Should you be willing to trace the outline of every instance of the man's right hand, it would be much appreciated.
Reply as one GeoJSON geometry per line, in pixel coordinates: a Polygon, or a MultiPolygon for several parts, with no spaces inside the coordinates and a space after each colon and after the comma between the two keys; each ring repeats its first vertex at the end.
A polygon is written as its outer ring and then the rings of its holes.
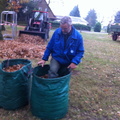
{"type": "Polygon", "coordinates": [[[38,65],[41,65],[43,67],[46,62],[45,60],[42,60],[38,62],[38,65]]]}

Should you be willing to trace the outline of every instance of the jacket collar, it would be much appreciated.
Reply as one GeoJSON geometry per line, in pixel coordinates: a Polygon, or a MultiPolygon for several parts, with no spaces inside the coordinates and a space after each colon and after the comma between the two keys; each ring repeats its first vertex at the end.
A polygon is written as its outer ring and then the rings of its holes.
{"type": "MultiPolygon", "coordinates": [[[[73,39],[77,39],[77,37],[76,30],[74,26],[72,26],[72,33],[71,34],[73,39]]],[[[58,33],[59,34],[63,33],[62,32],[61,28],[59,28],[58,33]]]]}

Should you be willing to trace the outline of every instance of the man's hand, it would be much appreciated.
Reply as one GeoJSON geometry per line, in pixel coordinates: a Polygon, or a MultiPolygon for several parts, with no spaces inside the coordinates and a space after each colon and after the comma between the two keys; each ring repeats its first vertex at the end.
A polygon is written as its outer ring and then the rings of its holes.
{"type": "Polygon", "coordinates": [[[78,66],[77,65],[73,63],[72,63],[66,68],[74,69],[78,66]]]}
{"type": "Polygon", "coordinates": [[[42,60],[38,62],[38,65],[41,65],[43,67],[46,61],[44,60],[42,60]]]}

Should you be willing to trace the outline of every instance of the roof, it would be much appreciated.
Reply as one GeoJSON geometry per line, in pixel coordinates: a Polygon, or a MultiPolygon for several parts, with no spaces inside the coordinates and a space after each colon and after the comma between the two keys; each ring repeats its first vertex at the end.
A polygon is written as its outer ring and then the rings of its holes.
{"type": "MultiPolygon", "coordinates": [[[[56,17],[51,9],[47,3],[46,0],[39,0],[39,7],[41,11],[44,11],[49,13],[49,18],[54,18],[55,20],[56,17]]],[[[37,0],[33,0],[35,1],[37,0]]]]}
{"type": "Polygon", "coordinates": [[[72,20],[72,24],[73,23],[79,24],[88,25],[88,22],[84,19],[81,17],[76,17],[70,16],[72,20]]]}
{"type": "MultiPolygon", "coordinates": [[[[74,24],[79,24],[88,25],[88,23],[84,18],[80,17],[68,16],[71,17],[73,25],[74,24]]],[[[55,17],[59,20],[61,20],[62,17],[65,17],[63,16],[56,15],[58,16],[55,17]]]]}

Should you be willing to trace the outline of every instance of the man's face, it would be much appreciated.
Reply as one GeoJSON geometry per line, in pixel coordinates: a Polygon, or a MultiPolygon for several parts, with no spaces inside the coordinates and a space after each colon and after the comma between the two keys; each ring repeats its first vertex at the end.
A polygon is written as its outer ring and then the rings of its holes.
{"type": "Polygon", "coordinates": [[[62,30],[63,34],[68,34],[71,30],[71,25],[65,24],[64,24],[60,25],[60,26],[62,30]]]}

